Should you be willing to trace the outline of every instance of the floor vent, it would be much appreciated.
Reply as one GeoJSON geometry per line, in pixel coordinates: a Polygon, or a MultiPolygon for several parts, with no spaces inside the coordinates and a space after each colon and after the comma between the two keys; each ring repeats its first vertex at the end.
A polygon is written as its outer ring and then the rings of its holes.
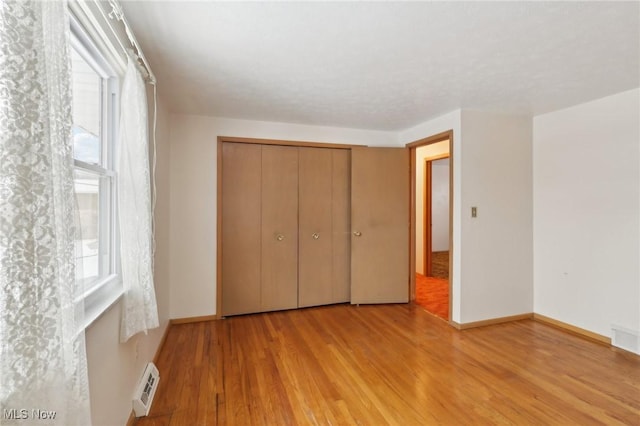
{"type": "Polygon", "coordinates": [[[136,390],[135,396],[133,400],[133,407],[136,417],[140,417],[148,415],[155,393],[159,383],[159,372],[155,365],[151,362],[149,362],[146,367],[136,390]]]}
{"type": "Polygon", "coordinates": [[[635,353],[640,355],[640,336],[638,332],[627,328],[616,325],[612,325],[612,345],[619,348],[635,353]]]}

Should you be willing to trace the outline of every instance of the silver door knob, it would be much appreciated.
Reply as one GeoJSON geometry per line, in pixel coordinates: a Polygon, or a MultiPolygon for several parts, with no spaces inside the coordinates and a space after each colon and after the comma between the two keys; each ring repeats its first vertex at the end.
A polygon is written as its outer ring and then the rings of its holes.
{"type": "Polygon", "coordinates": [[[354,236],[359,237],[363,234],[362,233],[358,231],[354,231],[353,234],[354,236]]]}
{"type": "Polygon", "coordinates": [[[284,239],[285,238],[283,234],[278,234],[276,237],[277,240],[279,241],[283,241],[284,239]]]}
{"type": "Polygon", "coordinates": [[[312,235],[313,239],[317,240],[318,238],[319,240],[319,234],[317,233],[313,233],[312,235]]]}

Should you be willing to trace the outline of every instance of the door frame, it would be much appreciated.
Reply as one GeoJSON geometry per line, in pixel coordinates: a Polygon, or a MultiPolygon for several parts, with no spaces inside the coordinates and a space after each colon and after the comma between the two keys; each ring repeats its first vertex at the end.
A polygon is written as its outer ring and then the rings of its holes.
{"type": "Polygon", "coordinates": [[[432,219],[432,162],[449,157],[449,153],[446,154],[438,155],[425,159],[424,172],[425,170],[423,205],[424,206],[423,213],[423,268],[425,276],[431,276],[432,272],[432,219]]]}
{"type": "Polygon", "coordinates": [[[454,184],[453,180],[454,172],[454,153],[453,149],[454,133],[452,129],[420,139],[405,145],[410,151],[410,204],[410,272],[409,300],[414,302],[415,298],[416,282],[415,283],[416,258],[416,167],[417,169],[416,148],[444,141],[449,140],[449,156],[450,160],[449,181],[449,248],[449,324],[453,324],[452,320],[453,280],[453,217],[454,184]]]}

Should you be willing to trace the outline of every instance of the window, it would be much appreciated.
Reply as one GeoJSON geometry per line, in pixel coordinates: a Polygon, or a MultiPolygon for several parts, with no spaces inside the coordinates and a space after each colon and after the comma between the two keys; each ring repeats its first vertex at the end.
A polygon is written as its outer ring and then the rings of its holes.
{"type": "Polygon", "coordinates": [[[104,58],[76,22],[72,20],[71,62],[73,102],[73,121],[72,134],[73,142],[75,190],[78,209],[78,220],[75,239],[76,280],[85,302],[85,319],[88,324],[121,295],[117,238],[116,185],[116,174],[114,169],[117,77],[104,58]]]}

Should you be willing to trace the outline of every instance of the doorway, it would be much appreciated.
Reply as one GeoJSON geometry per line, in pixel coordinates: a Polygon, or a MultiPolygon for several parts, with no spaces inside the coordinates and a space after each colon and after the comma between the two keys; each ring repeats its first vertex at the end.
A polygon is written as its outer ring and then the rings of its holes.
{"type": "MultiPolygon", "coordinates": [[[[420,272],[425,276],[445,279],[449,279],[449,222],[450,210],[449,172],[450,164],[449,159],[448,140],[424,147],[417,148],[417,159],[424,158],[423,174],[418,168],[416,179],[423,182],[422,194],[424,194],[421,207],[417,199],[416,215],[419,221],[422,217],[423,236],[422,245],[422,256],[423,264],[421,268],[416,265],[416,272],[420,272]],[[442,144],[447,144],[438,150],[445,152],[433,156],[428,152],[420,152],[429,148],[436,147],[442,144]]],[[[420,194],[420,188],[418,188],[416,196],[420,194]]],[[[421,255],[418,250],[417,256],[421,255]]]]}
{"type": "Polygon", "coordinates": [[[410,149],[411,173],[411,243],[410,264],[411,270],[410,299],[431,313],[447,321],[451,320],[452,282],[452,215],[453,193],[453,131],[447,131],[406,145],[410,149]]]}

